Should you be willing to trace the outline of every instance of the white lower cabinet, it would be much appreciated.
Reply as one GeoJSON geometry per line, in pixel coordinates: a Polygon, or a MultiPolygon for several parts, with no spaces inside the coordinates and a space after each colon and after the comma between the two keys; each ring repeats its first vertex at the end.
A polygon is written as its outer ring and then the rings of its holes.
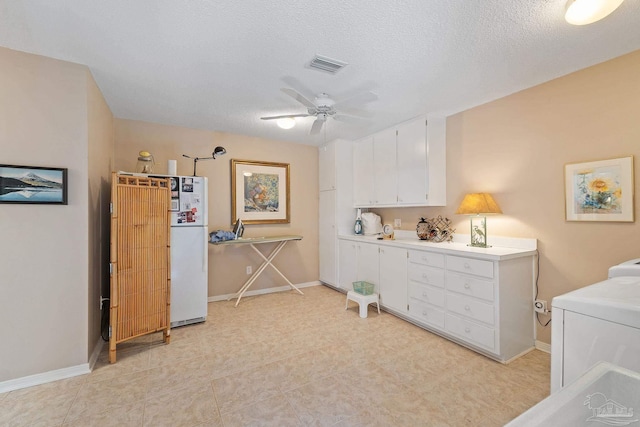
{"type": "Polygon", "coordinates": [[[379,251],[379,266],[380,304],[388,308],[401,313],[407,313],[407,249],[388,246],[380,246],[379,251]]]}
{"type": "Polygon", "coordinates": [[[340,283],[356,278],[374,283],[379,294],[381,306],[410,321],[497,360],[506,362],[534,348],[533,283],[533,271],[535,250],[497,248],[480,251],[469,249],[466,245],[453,243],[426,249],[415,244],[396,241],[390,242],[367,243],[341,238],[340,283]],[[343,267],[345,253],[357,266],[354,271],[343,267]]]}

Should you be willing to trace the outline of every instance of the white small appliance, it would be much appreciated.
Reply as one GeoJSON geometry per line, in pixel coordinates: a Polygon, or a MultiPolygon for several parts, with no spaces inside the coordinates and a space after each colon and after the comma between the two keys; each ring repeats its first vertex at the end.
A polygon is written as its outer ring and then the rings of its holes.
{"type": "Polygon", "coordinates": [[[551,375],[551,392],[554,393],[574,381],[594,365],[602,360],[625,368],[640,372],[640,275],[615,277],[553,298],[552,304],[551,375]]]}

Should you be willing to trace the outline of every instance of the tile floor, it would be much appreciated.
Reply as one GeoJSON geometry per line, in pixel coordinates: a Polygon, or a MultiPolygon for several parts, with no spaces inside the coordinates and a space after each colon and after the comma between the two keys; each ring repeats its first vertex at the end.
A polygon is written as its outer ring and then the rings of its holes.
{"type": "Polygon", "coordinates": [[[356,303],[344,310],[345,295],[323,286],[304,288],[305,296],[290,292],[244,298],[236,309],[234,301],[210,303],[207,323],[173,329],[171,344],[163,345],[159,333],[118,345],[118,363],[109,366],[105,347],[92,374],[0,394],[0,426],[279,426],[500,426],[549,395],[549,355],[536,350],[505,366],[421,329],[384,312],[379,316],[370,305],[368,319],[359,319],[356,303]]]}

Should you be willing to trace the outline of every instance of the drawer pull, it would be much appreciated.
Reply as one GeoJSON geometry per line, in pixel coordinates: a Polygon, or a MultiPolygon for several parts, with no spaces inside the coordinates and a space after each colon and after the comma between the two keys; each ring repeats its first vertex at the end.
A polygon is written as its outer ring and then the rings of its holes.
{"type": "Polygon", "coordinates": [[[465,333],[470,333],[471,331],[469,327],[465,327],[465,330],[464,328],[465,333]]]}
{"type": "Polygon", "coordinates": [[[466,310],[464,311],[470,311],[470,307],[469,305],[465,305],[464,309],[466,310]]]}
{"type": "Polygon", "coordinates": [[[468,282],[465,282],[464,287],[466,289],[470,289],[470,286],[468,282]]]}

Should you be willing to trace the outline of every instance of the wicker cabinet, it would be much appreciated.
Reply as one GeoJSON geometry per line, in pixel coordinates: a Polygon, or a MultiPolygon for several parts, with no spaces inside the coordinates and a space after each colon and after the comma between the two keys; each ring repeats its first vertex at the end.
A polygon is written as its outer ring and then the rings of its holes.
{"type": "Polygon", "coordinates": [[[137,176],[126,176],[112,173],[111,236],[110,258],[111,266],[110,295],[110,324],[109,361],[113,364],[116,360],[116,344],[144,335],[162,331],[164,342],[168,343],[170,339],[170,196],[168,179],[137,176]]]}

